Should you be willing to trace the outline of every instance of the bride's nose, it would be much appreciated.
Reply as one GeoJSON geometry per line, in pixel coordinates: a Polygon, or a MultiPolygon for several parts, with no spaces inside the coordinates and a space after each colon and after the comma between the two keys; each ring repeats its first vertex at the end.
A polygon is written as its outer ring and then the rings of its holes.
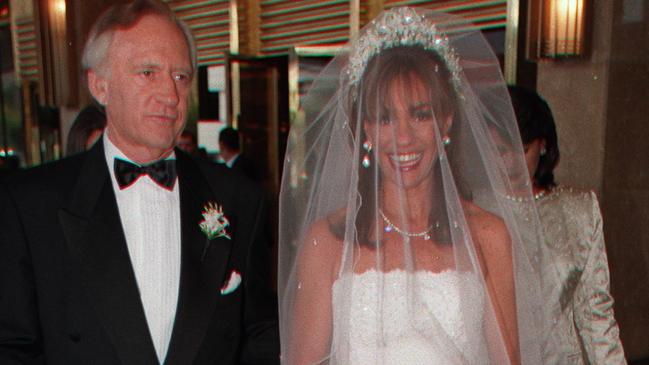
{"type": "Polygon", "coordinates": [[[414,133],[416,133],[415,129],[409,118],[405,117],[400,117],[395,124],[395,131],[394,129],[396,144],[400,146],[404,146],[410,144],[414,137],[414,133]]]}

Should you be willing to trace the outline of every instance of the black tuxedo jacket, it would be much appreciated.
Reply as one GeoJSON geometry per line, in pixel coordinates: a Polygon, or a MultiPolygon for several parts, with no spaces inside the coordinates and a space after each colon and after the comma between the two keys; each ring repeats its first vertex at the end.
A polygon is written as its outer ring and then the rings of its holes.
{"type": "Polygon", "coordinates": [[[241,153],[234,162],[229,170],[242,174],[251,180],[258,183],[262,180],[264,176],[264,172],[262,166],[249,158],[249,156],[245,153],[241,153]]]}
{"type": "MultiPolygon", "coordinates": [[[[101,140],[89,152],[29,170],[0,184],[0,364],[121,364],[144,365],[158,363],[136,283],[104,154],[101,140]]],[[[182,235],[180,286],[176,317],[165,364],[262,364],[279,362],[279,347],[276,300],[269,288],[266,224],[262,196],[248,181],[224,171],[222,167],[193,160],[176,150],[182,235]],[[199,228],[204,205],[209,202],[219,203],[230,221],[231,240],[220,238],[209,241],[199,228]],[[242,284],[227,296],[219,293],[234,269],[241,274],[242,284]]]]}

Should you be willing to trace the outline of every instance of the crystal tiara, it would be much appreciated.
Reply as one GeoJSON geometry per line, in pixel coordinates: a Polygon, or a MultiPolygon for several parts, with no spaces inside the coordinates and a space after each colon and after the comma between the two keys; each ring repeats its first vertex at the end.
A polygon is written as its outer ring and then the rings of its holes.
{"type": "Polygon", "coordinates": [[[352,85],[356,85],[360,80],[369,60],[383,50],[399,46],[419,46],[426,50],[436,52],[443,60],[450,71],[453,85],[459,94],[461,89],[460,75],[461,69],[458,57],[454,49],[450,46],[448,37],[439,31],[433,21],[417,13],[415,9],[407,7],[400,7],[386,12],[380,19],[376,19],[371,22],[371,27],[363,35],[359,37],[357,47],[350,52],[348,64],[344,72],[352,85]]]}

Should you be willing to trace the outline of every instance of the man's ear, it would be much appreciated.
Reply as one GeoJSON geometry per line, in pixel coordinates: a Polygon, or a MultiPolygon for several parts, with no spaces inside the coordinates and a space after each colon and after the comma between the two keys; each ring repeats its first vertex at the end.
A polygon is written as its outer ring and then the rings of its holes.
{"type": "Polygon", "coordinates": [[[87,73],[88,87],[90,92],[96,101],[103,106],[106,106],[107,96],[108,83],[106,78],[93,70],[89,70],[87,73]]]}

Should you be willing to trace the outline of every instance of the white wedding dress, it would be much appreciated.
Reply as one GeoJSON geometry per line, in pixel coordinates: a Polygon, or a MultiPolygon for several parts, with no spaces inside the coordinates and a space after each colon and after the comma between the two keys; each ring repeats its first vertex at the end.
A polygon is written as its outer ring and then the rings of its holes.
{"type": "Polygon", "coordinates": [[[456,271],[407,273],[401,270],[386,272],[372,270],[359,274],[347,274],[335,281],[333,291],[334,333],[348,333],[345,337],[334,336],[334,338],[348,338],[348,343],[334,344],[340,348],[333,363],[354,365],[371,364],[398,364],[402,365],[417,364],[488,364],[489,360],[484,340],[484,293],[475,275],[456,271]],[[409,295],[407,288],[416,288],[417,295],[409,295]],[[466,297],[460,298],[458,287],[466,297]],[[378,298],[378,293],[384,293],[383,298],[378,298]],[[353,293],[349,298],[341,297],[353,293]]]}

